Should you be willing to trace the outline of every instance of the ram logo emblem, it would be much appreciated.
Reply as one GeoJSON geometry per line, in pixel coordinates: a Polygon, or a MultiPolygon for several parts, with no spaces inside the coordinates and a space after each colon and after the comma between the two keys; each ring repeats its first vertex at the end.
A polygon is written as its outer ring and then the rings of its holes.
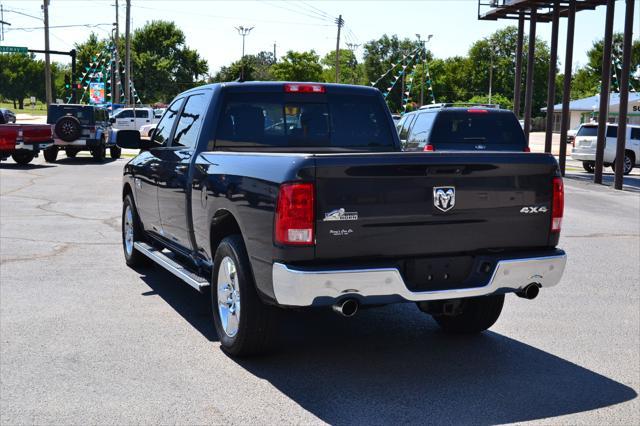
{"type": "Polygon", "coordinates": [[[434,206],[441,211],[446,212],[452,209],[455,205],[455,187],[433,187],[433,198],[434,206]]]}

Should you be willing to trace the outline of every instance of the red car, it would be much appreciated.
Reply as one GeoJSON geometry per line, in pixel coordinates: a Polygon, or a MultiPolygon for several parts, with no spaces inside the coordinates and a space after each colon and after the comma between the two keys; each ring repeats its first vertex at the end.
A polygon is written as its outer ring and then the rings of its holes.
{"type": "Polygon", "coordinates": [[[10,155],[15,162],[21,165],[28,164],[42,150],[53,144],[53,130],[51,125],[47,124],[2,124],[0,127],[0,160],[6,160],[10,155]]]}

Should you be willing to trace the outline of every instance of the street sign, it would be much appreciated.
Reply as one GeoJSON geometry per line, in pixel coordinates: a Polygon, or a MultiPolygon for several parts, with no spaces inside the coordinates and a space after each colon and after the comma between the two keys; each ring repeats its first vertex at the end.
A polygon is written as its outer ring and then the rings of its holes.
{"type": "Polygon", "coordinates": [[[0,52],[9,53],[25,53],[29,52],[27,47],[9,46],[0,46],[0,52]]]}

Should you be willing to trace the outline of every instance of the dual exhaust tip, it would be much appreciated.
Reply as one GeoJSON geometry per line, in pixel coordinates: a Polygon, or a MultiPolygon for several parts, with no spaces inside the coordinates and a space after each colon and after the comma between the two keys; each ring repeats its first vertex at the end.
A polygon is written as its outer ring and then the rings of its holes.
{"type": "Polygon", "coordinates": [[[353,316],[358,312],[359,304],[357,300],[352,298],[348,298],[341,301],[333,305],[332,308],[335,312],[345,317],[351,317],[353,316]]]}
{"type": "MultiPolygon", "coordinates": [[[[359,304],[357,300],[352,298],[347,298],[337,303],[332,306],[333,311],[345,317],[353,317],[357,313],[359,308],[359,304]]],[[[535,299],[539,293],[539,287],[536,283],[531,283],[515,294],[520,297],[531,300],[535,299]]]]}

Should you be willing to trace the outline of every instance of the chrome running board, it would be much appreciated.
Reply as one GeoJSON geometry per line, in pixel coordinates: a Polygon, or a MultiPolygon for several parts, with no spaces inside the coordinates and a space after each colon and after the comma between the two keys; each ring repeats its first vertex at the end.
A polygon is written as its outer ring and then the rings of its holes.
{"type": "Polygon", "coordinates": [[[201,292],[210,285],[207,279],[192,272],[173,260],[157,249],[143,242],[134,242],[134,248],[177,277],[197,290],[201,292]]]}

